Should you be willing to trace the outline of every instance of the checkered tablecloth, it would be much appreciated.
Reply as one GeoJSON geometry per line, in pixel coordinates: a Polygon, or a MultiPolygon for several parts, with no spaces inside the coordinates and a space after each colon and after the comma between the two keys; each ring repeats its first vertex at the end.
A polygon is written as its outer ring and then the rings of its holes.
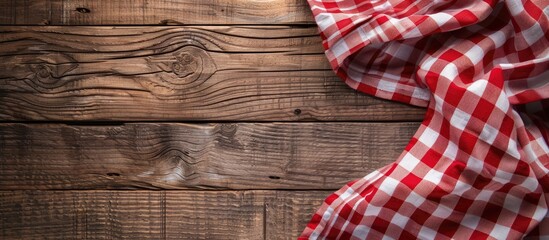
{"type": "Polygon", "coordinates": [[[549,146],[549,0],[538,1],[454,0],[376,0],[308,0],[317,22],[329,62],[338,75],[352,88],[378,97],[428,108],[425,120],[404,151],[395,162],[345,186],[327,198],[308,224],[300,239],[486,239],[549,238],[549,146]]]}

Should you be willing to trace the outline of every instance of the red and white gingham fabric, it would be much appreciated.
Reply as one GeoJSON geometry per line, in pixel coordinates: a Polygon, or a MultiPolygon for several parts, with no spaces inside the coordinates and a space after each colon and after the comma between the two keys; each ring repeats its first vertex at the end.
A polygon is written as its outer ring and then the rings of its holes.
{"type": "Polygon", "coordinates": [[[549,0],[536,1],[406,0],[308,0],[319,27],[327,56],[334,70],[351,88],[383,98],[428,107],[425,120],[397,161],[345,186],[327,198],[305,229],[300,239],[489,239],[549,238],[549,146],[549,0]]]}

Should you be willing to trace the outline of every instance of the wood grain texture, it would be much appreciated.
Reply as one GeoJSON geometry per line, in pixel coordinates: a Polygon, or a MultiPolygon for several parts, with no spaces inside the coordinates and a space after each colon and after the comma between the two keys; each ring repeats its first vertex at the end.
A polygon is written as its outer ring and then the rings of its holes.
{"type": "Polygon", "coordinates": [[[157,120],[165,121],[184,120],[271,121],[320,120],[332,121],[351,120],[422,120],[425,110],[366,96],[352,90],[338,79],[331,70],[324,55],[315,27],[300,28],[283,26],[259,27],[250,26],[244,27],[203,26],[193,27],[0,27],[0,120],[22,121],[53,120],[57,121],[102,120],[126,121],[157,120]]]}
{"type": "Polygon", "coordinates": [[[337,189],[349,181],[361,177],[395,160],[401,152],[420,123],[221,123],[215,124],[129,123],[118,126],[83,126],[55,124],[25,124],[5,123],[0,125],[0,189],[120,189],[137,188],[160,189],[209,188],[224,189],[337,189]]]}
{"type": "Polygon", "coordinates": [[[72,0],[68,1],[60,0],[28,0],[22,1],[0,0],[0,24],[16,25],[139,25],[174,24],[178,25],[185,24],[310,24],[314,22],[306,0],[172,0],[119,0],[115,1],[109,0],[72,0]]]}
{"type": "Polygon", "coordinates": [[[0,191],[0,238],[5,239],[127,239],[294,239],[299,235],[314,212],[331,192],[323,191],[151,191],[0,191]]]}
{"type": "Polygon", "coordinates": [[[266,239],[276,240],[277,239],[296,239],[302,232],[316,211],[321,205],[326,197],[327,197],[333,192],[317,191],[275,191],[272,197],[266,199],[266,239]]]}
{"type": "MultiPolygon", "coordinates": [[[[213,192],[209,191],[0,191],[0,239],[147,239],[264,239],[265,223],[265,199],[272,195],[270,192],[230,191],[213,192]]],[[[284,218],[276,221],[285,222],[284,218]]]]}
{"type": "Polygon", "coordinates": [[[326,196],[345,184],[395,160],[419,125],[425,110],[369,97],[351,90],[333,74],[323,54],[320,39],[306,0],[69,0],[0,0],[0,40],[0,239],[296,239],[326,196]],[[138,123],[138,121],[188,121],[192,123],[138,123]],[[345,122],[347,121],[390,121],[394,123],[345,122]],[[4,25],[56,25],[60,26],[8,26],[4,25]],[[68,125],[51,122],[73,122],[68,125]]]}

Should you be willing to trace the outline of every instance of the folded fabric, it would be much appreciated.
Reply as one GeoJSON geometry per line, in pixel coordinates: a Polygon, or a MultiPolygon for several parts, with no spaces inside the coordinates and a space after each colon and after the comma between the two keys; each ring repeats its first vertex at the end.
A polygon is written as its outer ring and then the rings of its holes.
{"type": "Polygon", "coordinates": [[[492,239],[549,238],[549,99],[549,1],[489,0],[422,0],[416,1],[394,0],[308,0],[319,28],[328,60],[337,74],[352,88],[382,98],[427,107],[425,119],[405,150],[395,162],[347,185],[328,197],[304,230],[300,239],[492,239]]]}

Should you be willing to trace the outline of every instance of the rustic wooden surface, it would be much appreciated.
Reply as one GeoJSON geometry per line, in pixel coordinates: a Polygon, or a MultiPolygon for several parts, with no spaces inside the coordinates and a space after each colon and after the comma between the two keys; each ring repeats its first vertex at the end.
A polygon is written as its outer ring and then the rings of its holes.
{"type": "Polygon", "coordinates": [[[194,27],[0,27],[0,69],[11,69],[0,73],[0,118],[8,120],[86,120],[90,121],[103,120],[129,121],[150,120],[160,121],[173,120],[234,120],[254,121],[309,120],[421,120],[425,110],[366,96],[353,91],[333,74],[324,56],[315,27],[297,28],[285,26],[267,27],[232,27],[203,26],[194,27]]]}
{"type": "Polygon", "coordinates": [[[24,236],[29,239],[64,239],[83,238],[102,239],[107,238],[126,239],[293,239],[299,233],[310,218],[313,211],[330,192],[320,191],[157,191],[0,191],[0,233],[4,239],[15,239],[24,236]]]}
{"type": "Polygon", "coordinates": [[[320,39],[306,0],[70,0],[0,0],[0,239],[296,239],[326,196],[344,184],[391,162],[400,154],[422,119],[425,110],[370,97],[350,89],[333,74],[324,56],[320,39]]]}
{"type": "Polygon", "coordinates": [[[302,0],[277,0],[273,1],[257,0],[129,0],[96,0],[92,1],[86,0],[27,0],[23,1],[9,0],[0,0],[0,24],[15,25],[164,25],[203,24],[313,24],[313,18],[306,1],[302,0]]]}
{"type": "Polygon", "coordinates": [[[0,189],[75,189],[136,188],[167,189],[195,188],[250,189],[336,189],[353,179],[362,177],[396,159],[418,126],[418,123],[228,123],[220,124],[130,123],[118,126],[74,126],[54,124],[0,124],[0,160],[0,189]]]}

